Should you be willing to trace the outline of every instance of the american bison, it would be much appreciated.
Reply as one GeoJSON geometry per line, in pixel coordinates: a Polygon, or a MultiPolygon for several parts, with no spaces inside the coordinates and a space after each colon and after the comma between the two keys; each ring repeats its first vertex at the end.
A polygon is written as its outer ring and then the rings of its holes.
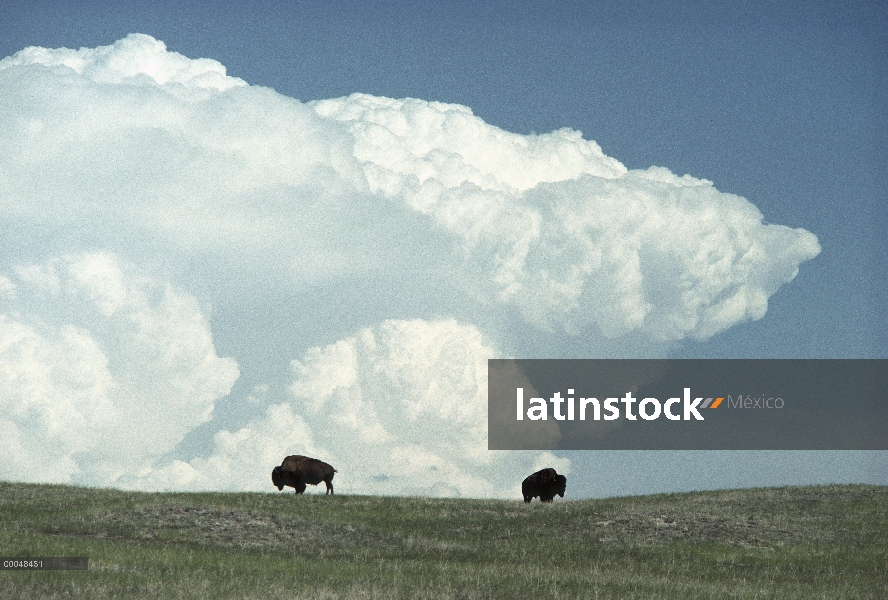
{"type": "Polygon", "coordinates": [[[286,485],[295,488],[295,494],[303,494],[307,484],[316,485],[323,481],[327,489],[326,493],[333,494],[332,480],[336,471],[331,465],[316,459],[299,455],[293,455],[285,458],[281,465],[273,469],[272,476],[273,484],[281,491],[286,485]]]}
{"type": "Polygon", "coordinates": [[[533,498],[539,496],[542,502],[551,503],[556,494],[563,498],[566,488],[566,477],[558,474],[553,468],[545,468],[525,478],[522,484],[522,491],[525,503],[530,503],[533,498]]]}

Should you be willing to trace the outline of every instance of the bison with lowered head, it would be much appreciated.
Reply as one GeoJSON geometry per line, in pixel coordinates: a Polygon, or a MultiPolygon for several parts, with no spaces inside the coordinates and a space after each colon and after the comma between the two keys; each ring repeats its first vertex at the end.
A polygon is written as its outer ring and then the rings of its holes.
{"type": "Polygon", "coordinates": [[[539,496],[541,501],[551,503],[556,494],[563,498],[566,488],[566,477],[558,474],[553,468],[545,468],[525,478],[522,484],[522,491],[525,503],[530,503],[533,498],[539,496]]]}
{"type": "Polygon", "coordinates": [[[286,485],[295,488],[295,494],[303,494],[307,484],[316,485],[323,481],[326,485],[327,493],[333,494],[332,480],[336,471],[331,465],[316,459],[299,455],[293,455],[285,458],[281,465],[273,469],[272,476],[273,484],[281,491],[286,485]]]}

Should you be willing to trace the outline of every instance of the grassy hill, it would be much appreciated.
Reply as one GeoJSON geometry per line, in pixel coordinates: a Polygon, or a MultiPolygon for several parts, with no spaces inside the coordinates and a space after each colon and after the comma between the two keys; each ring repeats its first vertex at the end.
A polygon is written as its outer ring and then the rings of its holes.
{"type": "Polygon", "coordinates": [[[89,571],[0,571],[0,598],[368,598],[888,598],[888,487],[853,485],[740,490],[557,502],[547,505],[507,501],[244,493],[150,494],[60,486],[0,483],[0,556],[87,556],[89,571]]]}

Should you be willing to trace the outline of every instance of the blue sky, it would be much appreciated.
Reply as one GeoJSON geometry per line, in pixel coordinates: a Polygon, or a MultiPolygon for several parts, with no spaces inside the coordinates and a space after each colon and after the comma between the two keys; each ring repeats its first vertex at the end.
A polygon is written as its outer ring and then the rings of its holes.
{"type": "MultiPolygon", "coordinates": [[[[472,8],[462,3],[300,3],[126,4],[33,2],[0,6],[0,56],[10,56],[27,46],[85,48],[107,46],[137,31],[164,42],[169,52],[219,61],[231,76],[304,102],[343,97],[356,92],[384,98],[411,98],[466,106],[486,124],[517,134],[545,134],[564,127],[576,130],[630,170],[658,166],[712,182],[717,191],[744,197],[762,212],[764,222],[804,229],[816,235],[822,251],[799,266],[798,276],[769,296],[764,318],[736,324],[704,340],[683,337],[657,349],[678,357],[823,358],[885,358],[888,347],[888,238],[883,231],[888,219],[888,9],[876,2],[836,8],[830,3],[732,3],[731,8],[702,3],[638,3],[616,9],[608,3],[492,3],[472,8]]],[[[243,290],[280,276],[274,268],[251,262],[252,275],[224,267],[238,250],[201,250],[165,267],[165,251],[153,250],[152,241],[114,240],[114,232],[38,224],[30,230],[5,223],[5,268],[11,272],[24,263],[46,264],[73,250],[111,252],[139,273],[170,282],[201,305],[217,354],[237,361],[238,374],[216,381],[204,404],[216,410],[209,422],[192,415],[180,441],[164,456],[188,462],[195,455],[207,457],[219,431],[244,431],[255,412],[278,404],[294,385],[290,363],[311,348],[324,348],[386,319],[454,318],[460,323],[496,330],[498,317],[450,296],[445,284],[433,294],[404,299],[404,290],[380,277],[361,291],[362,300],[341,301],[344,287],[275,283],[247,297],[243,290]],[[309,316],[292,316],[306,303],[317,312],[309,316]]],[[[643,458],[615,453],[571,458],[578,493],[592,495],[833,480],[884,480],[884,456],[858,454],[736,455],[655,453],[643,458]],[[607,485],[595,482],[600,473],[624,474],[607,485]]],[[[558,330],[486,344],[538,359],[550,347],[556,355],[584,356],[590,350],[558,330]]],[[[415,253],[417,269],[436,251],[408,237],[401,245],[362,248],[365,253],[415,253]]],[[[620,337],[608,351],[619,351],[620,337]]]]}

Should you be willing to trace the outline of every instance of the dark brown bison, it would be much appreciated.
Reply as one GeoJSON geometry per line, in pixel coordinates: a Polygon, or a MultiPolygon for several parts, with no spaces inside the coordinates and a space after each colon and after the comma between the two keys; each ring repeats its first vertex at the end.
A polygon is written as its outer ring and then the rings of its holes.
{"type": "Polygon", "coordinates": [[[333,494],[332,480],[336,471],[331,465],[316,459],[299,455],[293,455],[285,458],[281,465],[273,469],[272,476],[273,484],[281,491],[286,485],[295,488],[295,494],[303,494],[307,484],[316,485],[323,481],[326,485],[327,493],[333,494]]]}
{"type": "Polygon", "coordinates": [[[533,498],[539,496],[541,501],[551,503],[556,494],[563,498],[566,488],[566,477],[558,474],[553,468],[545,468],[525,478],[522,484],[522,491],[525,503],[530,503],[533,498]]]}

